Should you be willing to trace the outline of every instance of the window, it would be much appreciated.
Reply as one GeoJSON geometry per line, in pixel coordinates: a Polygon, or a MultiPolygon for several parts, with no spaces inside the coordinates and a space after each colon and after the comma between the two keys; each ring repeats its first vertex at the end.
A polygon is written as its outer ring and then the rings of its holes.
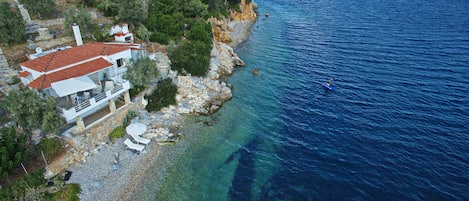
{"type": "Polygon", "coordinates": [[[123,58],[119,59],[117,61],[117,67],[120,67],[124,66],[124,62],[123,58]]]}

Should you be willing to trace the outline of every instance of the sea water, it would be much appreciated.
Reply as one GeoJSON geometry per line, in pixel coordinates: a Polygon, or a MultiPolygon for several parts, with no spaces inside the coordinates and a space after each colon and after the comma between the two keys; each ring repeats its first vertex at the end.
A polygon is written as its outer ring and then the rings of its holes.
{"type": "Polygon", "coordinates": [[[223,105],[220,111],[210,116],[193,118],[186,122],[182,131],[186,137],[172,147],[165,148],[164,155],[155,165],[157,172],[148,172],[142,192],[136,192],[142,199],[153,200],[405,200],[469,200],[469,2],[465,0],[408,0],[382,1],[378,0],[358,1],[332,0],[257,0],[259,7],[259,17],[248,40],[235,50],[248,66],[239,69],[225,81],[233,85],[233,99],[223,105]],[[334,78],[335,91],[325,90],[320,84],[334,78]],[[253,68],[259,69],[260,75],[250,73],[253,68]]]}

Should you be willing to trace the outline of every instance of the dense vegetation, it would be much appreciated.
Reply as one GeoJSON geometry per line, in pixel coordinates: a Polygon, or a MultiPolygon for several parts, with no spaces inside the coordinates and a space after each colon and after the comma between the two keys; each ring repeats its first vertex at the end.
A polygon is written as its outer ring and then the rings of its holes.
{"type": "Polygon", "coordinates": [[[55,201],[59,200],[64,201],[78,201],[79,199],[78,195],[81,191],[80,185],[76,184],[69,184],[65,186],[61,186],[63,179],[58,176],[51,179],[54,183],[54,187],[58,187],[60,191],[51,194],[47,192],[47,185],[48,181],[43,178],[44,173],[45,169],[41,169],[29,174],[28,174],[17,180],[13,184],[9,186],[3,186],[0,189],[0,200],[36,200],[55,201]]]}
{"type": "Polygon", "coordinates": [[[18,167],[28,155],[28,148],[25,146],[26,136],[23,132],[18,134],[14,128],[1,128],[0,131],[1,135],[0,144],[0,179],[2,179],[18,167]]]}
{"type": "Polygon", "coordinates": [[[40,200],[34,191],[38,187],[47,183],[43,177],[44,169],[42,169],[30,174],[28,174],[19,179],[15,181],[12,185],[0,188],[0,197],[4,200],[40,200]]]}
{"type": "Polygon", "coordinates": [[[17,43],[25,41],[25,29],[26,25],[18,9],[12,8],[8,2],[0,2],[0,9],[0,23],[0,42],[3,43],[15,42],[17,43]]]}
{"type": "Polygon", "coordinates": [[[3,108],[5,108],[12,116],[17,125],[27,130],[30,130],[39,128],[46,132],[53,133],[57,133],[60,126],[64,124],[64,120],[58,113],[56,109],[56,100],[52,97],[42,98],[35,92],[31,90],[26,88],[21,90],[12,90],[2,103],[3,108]]]}
{"type": "Polygon", "coordinates": [[[38,146],[38,149],[43,152],[45,158],[49,161],[53,160],[54,158],[65,150],[62,146],[61,144],[58,140],[51,138],[46,138],[42,139],[38,146]]]}
{"type": "Polygon", "coordinates": [[[86,38],[90,38],[93,32],[97,29],[97,25],[95,23],[91,18],[91,16],[87,9],[82,7],[71,6],[65,11],[64,28],[65,33],[69,35],[72,35],[72,27],[71,25],[75,23],[80,26],[80,33],[81,31],[83,37],[86,38]]]}
{"type": "Polygon", "coordinates": [[[40,19],[44,18],[57,17],[58,13],[57,8],[55,2],[55,0],[20,0],[18,1],[25,6],[28,10],[30,14],[31,15],[35,15],[40,19]]]}
{"type": "Polygon", "coordinates": [[[146,57],[147,58],[142,58],[133,63],[131,67],[126,71],[125,78],[130,81],[133,85],[148,87],[151,83],[151,82],[156,81],[157,77],[159,76],[159,72],[156,65],[155,61],[151,60],[150,58],[146,57]]]}
{"type": "Polygon", "coordinates": [[[177,86],[173,84],[171,79],[169,78],[165,78],[167,79],[160,80],[157,85],[157,86],[153,92],[147,97],[148,101],[148,106],[147,104],[146,109],[149,111],[157,111],[164,107],[175,104],[176,102],[175,97],[177,93],[177,86]]]}

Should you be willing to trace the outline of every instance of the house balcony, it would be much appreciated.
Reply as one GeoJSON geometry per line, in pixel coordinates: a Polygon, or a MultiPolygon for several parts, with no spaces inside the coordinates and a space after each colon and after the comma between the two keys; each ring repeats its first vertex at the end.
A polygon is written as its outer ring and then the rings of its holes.
{"type": "Polygon", "coordinates": [[[84,117],[91,114],[96,111],[100,109],[105,105],[108,105],[108,102],[123,95],[126,91],[130,89],[130,82],[126,80],[122,82],[113,82],[111,86],[107,85],[103,88],[102,92],[98,92],[94,91],[90,92],[85,92],[74,94],[73,98],[68,97],[59,100],[57,105],[58,111],[65,119],[69,123],[74,122],[78,116],[84,117]]]}

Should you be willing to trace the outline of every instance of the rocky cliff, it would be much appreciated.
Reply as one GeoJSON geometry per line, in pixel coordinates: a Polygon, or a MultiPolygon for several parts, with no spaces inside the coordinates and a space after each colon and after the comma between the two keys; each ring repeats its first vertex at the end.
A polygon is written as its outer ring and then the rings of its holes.
{"type": "Polygon", "coordinates": [[[245,0],[242,0],[240,6],[241,12],[231,11],[230,14],[230,19],[225,18],[221,19],[211,18],[209,20],[212,26],[212,30],[215,42],[219,42],[229,44],[233,47],[239,43],[233,44],[232,43],[237,41],[244,40],[250,27],[257,18],[256,7],[257,9],[257,5],[252,0],[250,3],[246,3],[245,0]],[[241,27],[236,25],[243,24],[248,25],[241,27]]]}
{"type": "Polygon", "coordinates": [[[252,21],[256,20],[257,16],[256,10],[257,6],[257,4],[253,1],[249,2],[251,3],[246,3],[246,1],[245,0],[241,0],[240,7],[241,12],[231,12],[230,14],[232,19],[236,21],[252,21]]]}

